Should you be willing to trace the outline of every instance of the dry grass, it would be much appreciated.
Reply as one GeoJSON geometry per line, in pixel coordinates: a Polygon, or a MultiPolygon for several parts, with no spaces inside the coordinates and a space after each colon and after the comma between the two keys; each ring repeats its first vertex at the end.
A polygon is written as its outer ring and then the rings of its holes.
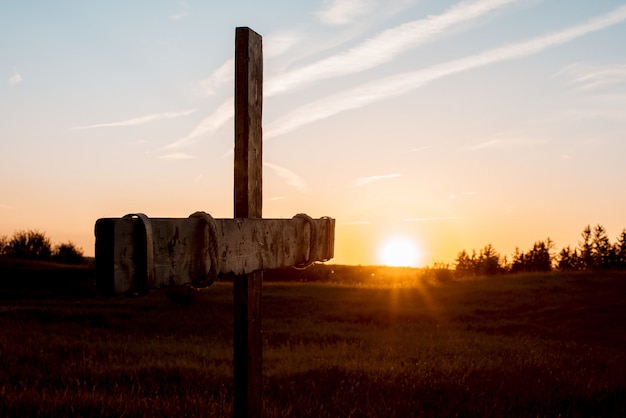
{"type": "MultiPolygon", "coordinates": [[[[521,275],[441,284],[414,280],[412,286],[375,286],[364,277],[364,286],[271,283],[264,286],[264,416],[357,417],[453,416],[626,416],[626,275],[615,273],[602,275],[521,275]]],[[[232,291],[229,283],[218,283],[203,291],[179,295],[160,290],[142,298],[17,298],[0,300],[0,416],[230,416],[232,412],[232,291]]]]}

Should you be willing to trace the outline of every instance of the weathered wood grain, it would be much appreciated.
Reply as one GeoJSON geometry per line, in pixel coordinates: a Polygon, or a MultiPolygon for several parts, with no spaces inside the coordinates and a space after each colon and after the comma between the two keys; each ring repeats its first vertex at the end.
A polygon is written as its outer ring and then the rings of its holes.
{"type": "MultiPolygon", "coordinates": [[[[246,27],[236,28],[235,53],[235,146],[234,171],[234,218],[262,218],[262,113],[263,79],[262,36],[246,27]]],[[[234,277],[234,400],[234,417],[260,417],[262,407],[261,398],[262,364],[261,316],[262,308],[262,271],[256,271],[234,277]]],[[[281,247],[275,247],[276,252],[281,252],[281,247]]]]}
{"type": "MultiPolygon", "coordinates": [[[[209,243],[208,225],[200,218],[150,218],[152,230],[154,268],[153,283],[147,283],[145,235],[141,221],[135,218],[101,218],[96,223],[97,290],[102,294],[116,294],[142,291],[166,286],[199,283],[206,280],[211,264],[209,253],[209,243]]],[[[238,218],[238,219],[215,219],[218,235],[218,272],[224,274],[247,274],[256,271],[300,264],[308,261],[323,261],[333,257],[334,219],[314,219],[316,241],[311,243],[311,225],[303,218],[282,219],[238,218]]]]}
{"type": "Polygon", "coordinates": [[[235,49],[235,94],[234,219],[214,219],[203,213],[196,213],[188,218],[149,218],[142,214],[127,215],[123,218],[103,218],[96,221],[96,261],[98,294],[104,295],[146,291],[154,288],[192,283],[209,284],[218,273],[233,273],[234,299],[234,417],[261,417],[262,349],[261,312],[263,270],[287,266],[296,266],[332,258],[334,251],[334,220],[329,218],[315,219],[300,214],[292,219],[262,219],[262,121],[263,79],[262,37],[247,27],[240,27],[236,30],[235,49]]]}
{"type": "Polygon", "coordinates": [[[234,95],[235,107],[234,188],[234,218],[262,218],[262,120],[263,84],[262,37],[248,27],[240,27],[236,30],[235,61],[235,90],[234,95]]]}

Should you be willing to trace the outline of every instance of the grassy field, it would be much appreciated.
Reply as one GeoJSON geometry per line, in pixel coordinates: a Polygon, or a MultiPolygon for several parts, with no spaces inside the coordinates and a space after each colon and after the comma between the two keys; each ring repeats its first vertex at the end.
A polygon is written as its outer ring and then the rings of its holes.
{"type": "MultiPolygon", "coordinates": [[[[336,284],[268,282],[264,287],[264,363],[263,396],[265,417],[382,417],[435,416],[534,417],[539,416],[626,417],[626,273],[517,275],[462,281],[416,280],[415,270],[395,271],[401,286],[355,267],[349,285],[336,284]]],[[[232,286],[222,281],[204,290],[155,291],[144,297],[96,298],[87,291],[27,294],[12,273],[3,277],[9,289],[0,293],[0,417],[71,416],[96,417],[147,416],[180,417],[227,416],[232,415],[232,286]]],[[[73,274],[91,280],[86,272],[58,273],[63,277],[73,274]]]]}

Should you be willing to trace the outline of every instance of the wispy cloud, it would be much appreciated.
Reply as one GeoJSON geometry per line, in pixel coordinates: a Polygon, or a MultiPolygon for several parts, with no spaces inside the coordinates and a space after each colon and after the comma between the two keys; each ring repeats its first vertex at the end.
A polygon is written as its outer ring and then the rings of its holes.
{"type": "Polygon", "coordinates": [[[14,69],[14,74],[9,78],[8,82],[9,86],[13,87],[19,84],[23,81],[23,79],[20,73],[15,70],[14,69]]]}
{"type": "Polygon", "coordinates": [[[369,13],[373,8],[372,0],[326,0],[322,9],[315,13],[322,23],[330,25],[341,25],[350,23],[355,19],[362,15],[369,13]]]}
{"type": "Polygon", "coordinates": [[[13,209],[13,206],[6,204],[4,204],[0,203],[0,209],[13,209]]]}
{"type": "Polygon", "coordinates": [[[502,142],[502,141],[494,139],[490,140],[479,143],[469,147],[470,150],[478,150],[494,148],[501,146],[502,142]]]}
{"type": "Polygon", "coordinates": [[[586,23],[574,26],[564,30],[526,41],[512,44],[467,57],[451,61],[413,72],[401,74],[361,85],[355,88],[308,104],[292,111],[275,121],[267,127],[265,137],[269,138],[290,132],[304,125],[327,118],[341,112],[362,107],[387,98],[395,97],[444,77],[503,61],[520,58],[539,53],[549,48],[557,46],[593,32],[605,29],[626,20],[626,6],[622,6],[607,14],[591,20],[586,23]]]}
{"type": "Polygon", "coordinates": [[[546,139],[538,138],[530,136],[520,136],[515,134],[509,135],[504,134],[504,135],[478,143],[466,148],[471,151],[476,151],[490,149],[496,149],[513,148],[547,144],[545,143],[550,142],[546,139]]]}
{"type": "Polygon", "coordinates": [[[234,111],[234,99],[231,97],[221,104],[216,110],[203,120],[187,135],[161,148],[162,150],[178,148],[195,142],[199,136],[215,132],[229,120],[233,117],[234,111]]]}
{"type": "Polygon", "coordinates": [[[375,182],[382,180],[400,177],[402,175],[400,174],[388,174],[384,175],[381,175],[373,176],[358,178],[353,185],[355,187],[359,187],[375,182]]]}
{"type": "MultiPolygon", "coordinates": [[[[201,96],[214,96],[220,89],[233,83],[234,79],[234,59],[230,58],[214,71],[206,78],[197,83],[196,90],[197,94],[201,96]]],[[[297,44],[300,39],[299,35],[292,31],[282,31],[265,36],[263,42],[263,50],[265,58],[272,58],[283,54],[297,44]]]]}
{"type": "Polygon", "coordinates": [[[372,223],[369,221],[352,221],[350,222],[342,222],[341,225],[368,225],[372,223]]]}
{"type": "Polygon", "coordinates": [[[195,113],[198,109],[191,109],[177,112],[171,112],[157,113],[134,118],[116,122],[103,123],[72,127],[71,130],[78,130],[108,127],[133,126],[144,124],[162,119],[171,119],[186,116],[195,113]]]}
{"type": "Polygon", "coordinates": [[[434,39],[449,29],[462,22],[470,21],[508,4],[520,0],[481,0],[469,3],[463,2],[452,7],[441,14],[409,22],[387,30],[345,52],[323,59],[312,64],[275,77],[269,80],[265,95],[269,97],[296,87],[300,88],[313,82],[360,72],[370,69],[390,61],[409,49],[423,44],[434,39]]]}
{"type": "Polygon", "coordinates": [[[268,35],[263,38],[263,53],[266,58],[273,58],[284,54],[299,42],[301,37],[299,34],[294,31],[282,31],[274,33],[268,35]]]}
{"type": "Polygon", "coordinates": [[[234,81],[234,59],[231,58],[226,61],[207,78],[199,82],[197,90],[199,95],[204,96],[212,96],[216,94],[219,88],[228,83],[234,81]]]}
{"type": "Polygon", "coordinates": [[[607,66],[599,66],[580,63],[569,65],[556,75],[564,75],[571,78],[571,84],[582,90],[588,90],[618,84],[626,84],[626,64],[607,66]]]}
{"type": "Polygon", "coordinates": [[[308,188],[306,184],[303,179],[293,172],[286,168],[270,163],[264,162],[263,166],[271,169],[289,185],[292,186],[302,193],[306,192],[308,188]]]}
{"type": "Polygon", "coordinates": [[[180,2],[179,0],[180,11],[170,16],[171,19],[175,20],[179,20],[185,18],[188,14],[188,10],[189,6],[187,2],[188,1],[182,0],[180,2]]]}
{"type": "MultiPolygon", "coordinates": [[[[271,77],[265,82],[264,97],[268,98],[295,88],[300,88],[317,81],[352,74],[370,69],[390,61],[408,49],[416,47],[436,38],[448,29],[459,23],[475,19],[500,7],[519,0],[481,0],[468,3],[464,2],[454,6],[441,14],[406,23],[385,31],[347,51],[318,61],[310,65],[271,77]]],[[[225,102],[206,118],[188,135],[165,147],[172,148],[187,145],[195,141],[199,136],[213,133],[233,117],[233,98],[225,102]]],[[[206,79],[199,83],[199,92],[203,95],[213,95],[223,85],[232,81],[234,77],[234,60],[227,61],[217,69],[206,79]]],[[[277,55],[291,48],[299,39],[297,35],[285,32],[269,36],[266,42],[271,46],[268,50],[269,55],[277,55]]],[[[334,7],[348,7],[348,3],[334,2],[327,7],[334,7]]],[[[299,122],[299,118],[295,118],[285,128],[293,131],[292,125],[299,122]]],[[[274,129],[267,138],[284,133],[280,130],[274,129]]]]}
{"type": "MultiPolygon", "coordinates": [[[[212,134],[233,118],[234,114],[234,99],[231,97],[226,100],[215,110],[204,119],[187,135],[165,146],[163,149],[168,149],[182,147],[195,142],[200,136],[205,135],[212,134]]],[[[234,59],[231,58],[226,61],[207,78],[198,83],[196,89],[197,94],[201,96],[213,96],[217,94],[219,90],[225,86],[234,82],[234,59]]],[[[285,52],[298,42],[299,38],[294,32],[287,32],[286,31],[270,35],[264,39],[264,52],[266,57],[277,56],[285,52]]]]}
{"type": "Polygon", "coordinates": [[[193,155],[184,153],[172,153],[168,154],[162,155],[158,157],[159,159],[172,160],[181,160],[196,159],[197,157],[193,155]]]}

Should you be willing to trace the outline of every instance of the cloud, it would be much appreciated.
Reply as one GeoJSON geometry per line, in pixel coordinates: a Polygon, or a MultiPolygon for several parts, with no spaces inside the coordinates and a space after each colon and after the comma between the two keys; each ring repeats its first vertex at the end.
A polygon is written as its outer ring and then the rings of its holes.
{"type": "MultiPolygon", "coordinates": [[[[347,75],[367,70],[390,61],[405,51],[433,39],[447,29],[461,22],[471,20],[505,5],[520,0],[482,0],[469,3],[461,3],[450,8],[442,14],[413,21],[385,31],[347,51],[318,61],[308,66],[272,77],[265,82],[264,97],[269,98],[296,87],[300,88],[320,80],[347,75]]],[[[213,133],[234,116],[232,97],[206,118],[188,135],[165,147],[170,148],[191,144],[199,136],[213,133]]],[[[234,79],[234,60],[230,59],[223,64],[206,79],[199,83],[199,91],[204,95],[214,95],[220,87],[234,79]]],[[[292,47],[298,40],[297,35],[288,32],[268,36],[268,44],[272,45],[268,50],[269,55],[278,55],[292,47]]],[[[336,1],[328,7],[348,7],[349,4],[336,1]]],[[[277,129],[272,135],[281,135],[282,131],[277,129]]],[[[298,121],[292,121],[288,125],[289,130],[292,123],[298,121]]]]}
{"type": "Polygon", "coordinates": [[[263,166],[271,169],[289,185],[292,186],[302,193],[306,192],[308,188],[306,184],[303,179],[291,171],[283,167],[270,163],[264,162],[263,166]]]}
{"type": "Polygon", "coordinates": [[[373,9],[372,0],[326,0],[324,8],[315,13],[322,23],[329,25],[342,25],[350,23],[360,16],[368,13],[373,9]]]}
{"type": "Polygon", "coordinates": [[[361,85],[357,87],[308,104],[296,109],[271,123],[267,128],[265,137],[270,138],[287,133],[307,124],[324,119],[344,111],[360,108],[387,98],[395,97],[444,77],[496,63],[508,60],[516,59],[539,53],[549,48],[564,44],[587,34],[604,29],[626,20],[626,6],[621,6],[607,14],[591,20],[586,23],[574,26],[564,30],[525,41],[516,43],[486,51],[478,54],[436,65],[421,70],[396,75],[361,85]]]}
{"type": "Polygon", "coordinates": [[[507,137],[506,134],[501,137],[495,138],[467,147],[468,150],[475,151],[489,149],[499,149],[512,148],[526,146],[540,145],[545,144],[550,141],[545,139],[523,136],[518,136],[515,134],[507,137]]]}
{"type": "Polygon", "coordinates": [[[285,53],[300,41],[300,36],[292,31],[283,31],[268,35],[263,38],[263,52],[265,57],[270,58],[279,56],[285,53]]]}
{"type": "Polygon", "coordinates": [[[182,160],[195,159],[198,157],[189,154],[183,153],[169,153],[171,154],[166,154],[158,157],[159,159],[172,160],[182,160]]]}
{"type": "Polygon", "coordinates": [[[233,117],[234,113],[234,98],[232,97],[222,103],[217,109],[204,119],[187,135],[161,148],[162,150],[177,148],[189,145],[197,140],[197,138],[203,135],[213,133],[217,130],[233,117]]]}
{"type": "Polygon", "coordinates": [[[369,221],[354,221],[350,222],[342,222],[341,225],[369,225],[372,223],[369,221]]]}
{"type": "MultiPolygon", "coordinates": [[[[230,58],[214,71],[205,79],[197,83],[196,91],[201,96],[212,96],[216,94],[220,88],[233,83],[234,79],[234,59],[230,58]]],[[[285,31],[265,36],[263,42],[263,50],[265,58],[271,58],[281,55],[297,44],[300,38],[295,32],[285,31]]]]}
{"type": "Polygon", "coordinates": [[[188,15],[188,10],[189,6],[187,2],[187,1],[183,0],[179,1],[180,10],[179,12],[169,17],[173,20],[178,20],[182,19],[188,15]]]}
{"type": "Polygon", "coordinates": [[[145,124],[156,120],[177,118],[189,115],[195,113],[198,109],[191,109],[177,112],[168,112],[152,114],[139,117],[117,122],[104,123],[80,126],[72,127],[71,130],[78,130],[108,127],[131,126],[145,124]]]}
{"type": "Polygon", "coordinates": [[[502,142],[501,140],[493,139],[494,140],[489,140],[475,145],[468,148],[471,150],[479,150],[484,149],[497,148],[502,146],[502,142]]]}
{"type": "Polygon", "coordinates": [[[20,73],[16,71],[14,71],[14,74],[9,78],[8,82],[9,86],[13,87],[19,84],[23,81],[23,79],[20,73]]]}
{"type": "Polygon", "coordinates": [[[207,78],[198,82],[198,93],[203,96],[212,96],[216,94],[219,88],[228,83],[234,81],[234,60],[232,58],[226,61],[207,78]]]}
{"type": "Polygon", "coordinates": [[[270,97],[295,87],[300,88],[305,85],[317,81],[361,72],[389,62],[407,50],[423,44],[434,39],[448,29],[452,28],[459,23],[475,19],[498,8],[518,0],[483,0],[470,3],[463,2],[452,7],[441,14],[409,22],[387,30],[345,52],[328,57],[312,64],[275,77],[269,80],[265,96],[270,97]]]}
{"type": "Polygon", "coordinates": [[[353,185],[355,187],[360,187],[377,181],[387,179],[400,177],[402,175],[400,174],[388,174],[386,175],[381,175],[366,177],[364,177],[357,179],[353,185]]]}
{"type": "Polygon", "coordinates": [[[599,88],[611,85],[626,83],[626,64],[607,66],[601,66],[578,63],[568,66],[561,71],[556,75],[564,75],[571,78],[571,84],[582,90],[587,90],[599,88]]]}

